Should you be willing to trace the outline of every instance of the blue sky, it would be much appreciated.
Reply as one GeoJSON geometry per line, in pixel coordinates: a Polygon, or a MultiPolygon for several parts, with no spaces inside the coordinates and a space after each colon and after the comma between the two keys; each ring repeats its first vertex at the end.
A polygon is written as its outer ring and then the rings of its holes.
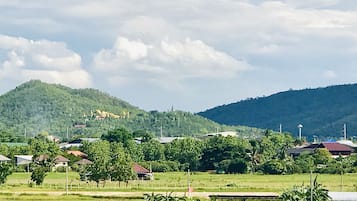
{"type": "Polygon", "coordinates": [[[216,106],[238,101],[249,97],[266,96],[276,92],[292,89],[312,88],[338,84],[355,83],[357,79],[357,2],[353,0],[299,0],[271,1],[249,0],[182,0],[178,1],[156,0],[151,1],[141,0],[100,0],[96,1],[86,0],[54,0],[50,1],[40,0],[29,1],[11,0],[0,0],[0,95],[31,79],[40,79],[46,82],[61,84],[76,88],[97,88],[143,109],[165,111],[173,107],[184,111],[198,112],[216,106]]]}

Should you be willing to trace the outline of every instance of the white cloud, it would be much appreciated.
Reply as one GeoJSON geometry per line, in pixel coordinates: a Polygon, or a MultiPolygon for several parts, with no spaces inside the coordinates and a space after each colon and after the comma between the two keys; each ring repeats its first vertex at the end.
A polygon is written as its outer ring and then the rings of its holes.
{"type": "Polygon", "coordinates": [[[185,79],[221,79],[232,78],[241,72],[249,69],[250,65],[245,62],[236,59],[223,52],[217,50],[198,40],[192,40],[188,38],[182,41],[163,40],[159,43],[149,44],[139,41],[130,40],[120,36],[112,49],[103,49],[95,56],[94,63],[95,70],[104,74],[113,84],[116,77],[119,83],[123,83],[122,77],[126,78],[124,83],[132,81],[151,82],[163,87],[180,86],[185,79]]]}
{"type": "Polygon", "coordinates": [[[81,57],[76,53],[68,49],[64,43],[47,41],[48,40],[39,40],[37,41],[3,35],[0,35],[0,52],[6,53],[8,57],[0,58],[0,74],[1,82],[22,82],[31,79],[40,79],[47,82],[54,83],[59,83],[74,87],[89,87],[91,84],[91,76],[81,66],[81,57]]]}

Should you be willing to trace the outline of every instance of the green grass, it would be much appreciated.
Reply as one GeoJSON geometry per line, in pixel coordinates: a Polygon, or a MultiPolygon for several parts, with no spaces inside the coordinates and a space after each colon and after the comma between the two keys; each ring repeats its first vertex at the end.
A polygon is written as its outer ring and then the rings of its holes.
{"type": "MultiPolygon", "coordinates": [[[[190,182],[195,192],[281,192],[296,185],[309,184],[310,178],[310,174],[278,175],[268,175],[234,174],[230,175],[222,174],[221,175],[199,172],[190,176],[190,182]]],[[[111,191],[134,192],[185,192],[187,189],[187,182],[188,178],[186,173],[182,172],[162,173],[154,173],[155,180],[150,181],[130,181],[127,186],[123,182],[119,188],[118,182],[114,182],[106,181],[104,188],[102,182],[98,189],[95,182],[84,182],[79,180],[78,174],[74,172],[69,173],[70,192],[91,191],[111,191]]],[[[6,185],[1,186],[0,190],[10,192],[16,192],[21,190],[21,192],[32,191],[46,192],[47,191],[54,191],[63,192],[65,188],[65,173],[48,173],[42,186],[37,186],[29,187],[28,182],[28,175],[25,173],[15,173],[8,177],[6,185]]],[[[340,191],[341,187],[341,175],[334,175],[322,174],[318,176],[318,182],[331,191],[340,191]]],[[[347,174],[342,176],[342,191],[357,191],[357,174],[347,174]]]]}
{"type": "Polygon", "coordinates": [[[124,197],[106,196],[108,197],[100,196],[94,196],[74,195],[58,195],[36,194],[25,194],[27,193],[22,194],[4,193],[0,193],[0,200],[12,200],[33,201],[53,201],[57,200],[66,201],[74,201],[72,200],[81,201],[111,201],[115,200],[124,201],[141,201],[144,200],[140,197],[124,197]]]}

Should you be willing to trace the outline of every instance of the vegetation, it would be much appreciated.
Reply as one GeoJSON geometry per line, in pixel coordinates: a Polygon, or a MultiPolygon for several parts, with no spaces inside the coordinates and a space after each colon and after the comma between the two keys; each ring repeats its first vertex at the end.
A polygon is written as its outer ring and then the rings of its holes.
{"type": "Polygon", "coordinates": [[[0,163],[0,185],[5,183],[8,176],[12,174],[12,170],[11,165],[10,165],[6,163],[0,163]]]}
{"type": "Polygon", "coordinates": [[[161,136],[161,129],[164,136],[194,136],[214,132],[218,129],[220,131],[237,131],[242,135],[259,136],[263,130],[239,126],[234,127],[221,125],[197,115],[187,112],[171,110],[164,112],[153,111],[147,112],[131,105],[126,102],[94,89],[72,89],[61,85],[47,84],[37,80],[33,80],[19,86],[0,97],[0,141],[3,142],[24,142],[26,138],[32,137],[44,131],[50,134],[65,139],[75,136],[94,136],[98,137],[112,130],[116,127],[123,127],[131,131],[144,130],[157,136],[161,136]]]}
{"type": "Polygon", "coordinates": [[[300,186],[296,186],[291,190],[286,191],[282,193],[281,198],[284,201],[311,201],[309,200],[318,201],[328,201],[332,200],[330,196],[328,194],[328,190],[324,188],[321,184],[317,182],[317,176],[316,176],[313,182],[313,186],[303,186],[305,185],[300,186]]]}
{"type": "Polygon", "coordinates": [[[276,130],[280,129],[278,124],[282,124],[284,130],[293,133],[298,134],[297,124],[303,124],[303,135],[311,139],[315,135],[321,138],[333,137],[338,138],[342,136],[343,124],[346,123],[348,127],[349,133],[357,133],[357,113],[355,112],[357,108],[356,98],[357,84],[350,85],[333,86],[324,88],[297,90],[291,90],[279,93],[266,97],[253,98],[230,104],[224,105],[207,110],[197,114],[217,122],[228,125],[243,125],[276,130]]]}

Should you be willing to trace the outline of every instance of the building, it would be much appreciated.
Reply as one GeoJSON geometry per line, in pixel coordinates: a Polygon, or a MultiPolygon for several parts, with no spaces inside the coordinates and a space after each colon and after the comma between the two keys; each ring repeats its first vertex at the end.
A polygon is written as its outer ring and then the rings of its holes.
{"type": "Polygon", "coordinates": [[[138,179],[145,180],[151,180],[153,179],[153,175],[152,175],[151,171],[150,171],[136,163],[133,164],[133,169],[134,171],[137,175],[138,179]]]}
{"type": "Polygon", "coordinates": [[[311,144],[301,147],[296,147],[288,150],[288,154],[294,157],[296,157],[305,152],[306,153],[314,153],[316,149],[324,148],[328,150],[331,154],[333,158],[342,157],[346,157],[352,154],[353,153],[353,149],[346,145],[335,142],[325,142],[321,143],[315,143],[311,144]]]}
{"type": "Polygon", "coordinates": [[[3,155],[0,155],[0,163],[7,163],[7,162],[12,160],[7,157],[3,155]]]}
{"type": "Polygon", "coordinates": [[[27,165],[33,162],[32,161],[33,156],[31,155],[15,155],[14,158],[15,156],[15,161],[17,166],[22,165],[27,165]]]}

